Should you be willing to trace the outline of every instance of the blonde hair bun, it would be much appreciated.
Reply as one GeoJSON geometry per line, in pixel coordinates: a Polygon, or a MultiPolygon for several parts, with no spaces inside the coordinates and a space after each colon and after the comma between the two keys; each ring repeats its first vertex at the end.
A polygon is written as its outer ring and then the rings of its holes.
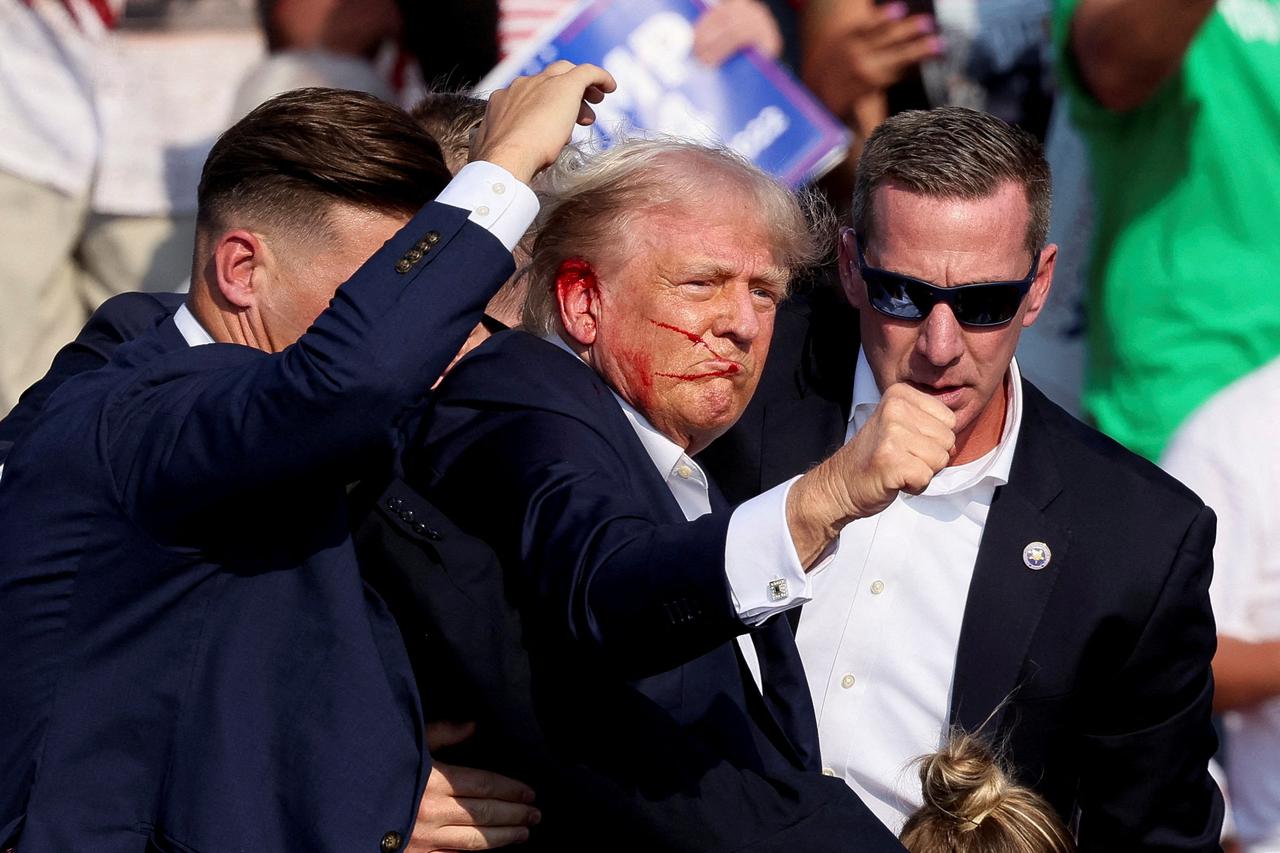
{"type": "Polygon", "coordinates": [[[958,731],[942,749],[920,760],[920,776],[924,805],[909,817],[899,840],[914,853],[1074,853],[1076,846],[1069,832],[1049,803],[1029,788],[1018,785],[993,748],[979,737],[958,731]]]}

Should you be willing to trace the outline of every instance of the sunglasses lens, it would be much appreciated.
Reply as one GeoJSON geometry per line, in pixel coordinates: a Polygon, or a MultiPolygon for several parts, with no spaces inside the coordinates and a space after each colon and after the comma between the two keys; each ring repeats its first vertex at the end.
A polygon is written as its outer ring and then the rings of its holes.
{"type": "Polygon", "coordinates": [[[922,288],[895,276],[868,269],[863,272],[870,302],[877,311],[895,318],[914,320],[924,317],[928,310],[921,305],[927,305],[929,298],[922,288]]]}
{"type": "Polygon", "coordinates": [[[990,326],[1001,325],[1010,321],[1016,313],[1025,291],[1016,285],[992,284],[971,288],[967,288],[957,294],[953,307],[956,317],[961,323],[978,326],[990,326]]]}

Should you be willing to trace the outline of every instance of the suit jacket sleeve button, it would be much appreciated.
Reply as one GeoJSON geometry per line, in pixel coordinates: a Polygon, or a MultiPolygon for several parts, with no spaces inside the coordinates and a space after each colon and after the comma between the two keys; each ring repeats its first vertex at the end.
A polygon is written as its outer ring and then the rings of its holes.
{"type": "Polygon", "coordinates": [[[440,240],[440,236],[438,232],[433,230],[429,232],[424,236],[423,241],[427,243],[428,246],[434,246],[440,240]]]}
{"type": "Polygon", "coordinates": [[[382,838],[380,844],[380,849],[386,853],[392,853],[400,848],[403,840],[401,834],[395,831],[388,831],[382,838]]]}
{"type": "Polygon", "coordinates": [[[414,265],[406,259],[403,258],[397,262],[394,269],[399,273],[407,273],[414,265]]]}

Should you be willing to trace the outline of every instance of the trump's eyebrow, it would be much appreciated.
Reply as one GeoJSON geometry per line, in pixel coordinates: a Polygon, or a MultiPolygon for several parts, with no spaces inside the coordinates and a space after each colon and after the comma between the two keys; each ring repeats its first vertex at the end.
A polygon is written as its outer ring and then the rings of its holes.
{"type": "MultiPolygon", "coordinates": [[[[670,278],[684,280],[721,280],[735,278],[742,274],[741,268],[728,266],[714,261],[702,261],[695,259],[678,265],[671,271],[670,278]]],[[[785,268],[773,265],[759,267],[751,278],[752,284],[763,284],[780,290],[785,289],[790,279],[790,273],[785,268]]]]}

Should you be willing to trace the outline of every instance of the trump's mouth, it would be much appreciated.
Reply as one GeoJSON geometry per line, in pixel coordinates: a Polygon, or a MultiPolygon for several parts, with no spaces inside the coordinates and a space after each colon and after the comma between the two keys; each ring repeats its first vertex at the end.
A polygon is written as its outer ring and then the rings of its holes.
{"type": "Polygon", "coordinates": [[[656,372],[655,375],[682,381],[692,381],[705,379],[734,376],[743,372],[743,366],[737,362],[725,360],[712,360],[703,363],[701,366],[707,369],[692,373],[678,373],[656,372]]]}

